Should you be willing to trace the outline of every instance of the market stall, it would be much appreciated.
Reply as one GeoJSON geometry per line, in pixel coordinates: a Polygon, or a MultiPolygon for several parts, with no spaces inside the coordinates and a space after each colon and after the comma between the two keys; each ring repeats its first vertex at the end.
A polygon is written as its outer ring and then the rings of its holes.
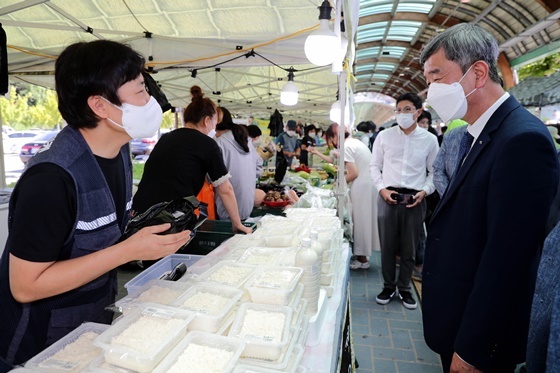
{"type": "Polygon", "coordinates": [[[159,261],[125,284],[128,294],[114,305],[123,313],[109,326],[87,322],[25,364],[27,371],[76,372],[87,370],[97,372],[200,372],[213,366],[213,371],[236,372],[316,372],[351,371],[353,362],[348,321],[348,273],[350,252],[348,243],[343,240],[341,226],[334,209],[292,209],[286,211],[287,217],[265,215],[252,235],[236,235],[205,256],[174,254],[159,261]],[[169,281],[162,278],[172,278],[177,281],[169,281]]]}

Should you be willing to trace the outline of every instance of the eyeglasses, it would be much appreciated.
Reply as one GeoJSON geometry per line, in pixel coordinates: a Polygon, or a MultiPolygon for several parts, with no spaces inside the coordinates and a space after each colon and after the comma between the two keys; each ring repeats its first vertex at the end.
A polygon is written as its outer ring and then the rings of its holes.
{"type": "Polygon", "coordinates": [[[394,110],[395,115],[396,114],[400,114],[402,113],[409,114],[414,112],[418,109],[411,107],[405,107],[402,109],[398,108],[394,110]]]}

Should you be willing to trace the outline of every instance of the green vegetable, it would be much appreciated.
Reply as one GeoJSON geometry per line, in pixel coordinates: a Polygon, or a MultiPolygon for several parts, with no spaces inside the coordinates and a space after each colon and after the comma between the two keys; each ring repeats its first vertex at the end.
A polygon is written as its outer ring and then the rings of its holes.
{"type": "Polygon", "coordinates": [[[309,179],[310,175],[310,174],[304,171],[300,171],[296,173],[301,177],[305,179],[309,179]]]}
{"type": "Polygon", "coordinates": [[[331,163],[327,163],[329,164],[323,164],[322,167],[325,171],[333,175],[337,174],[335,173],[337,172],[335,166],[331,163]]]}

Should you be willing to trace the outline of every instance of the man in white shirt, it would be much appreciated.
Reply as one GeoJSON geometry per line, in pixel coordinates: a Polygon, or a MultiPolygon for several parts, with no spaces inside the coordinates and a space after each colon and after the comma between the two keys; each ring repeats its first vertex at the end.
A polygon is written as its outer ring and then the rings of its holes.
{"type": "Polygon", "coordinates": [[[415,250],[418,246],[422,225],[426,211],[425,196],[434,192],[432,164],[438,152],[437,138],[430,133],[418,127],[416,122],[422,111],[422,100],[415,93],[405,93],[397,98],[395,114],[398,125],[387,129],[379,133],[373,145],[370,172],[373,181],[379,191],[378,204],[378,223],[381,245],[382,271],[384,282],[384,290],[375,298],[378,304],[388,304],[397,292],[406,309],[415,309],[417,304],[410,292],[410,282],[415,264],[415,250]],[[398,279],[396,279],[396,255],[400,255],[400,268],[398,279]]]}

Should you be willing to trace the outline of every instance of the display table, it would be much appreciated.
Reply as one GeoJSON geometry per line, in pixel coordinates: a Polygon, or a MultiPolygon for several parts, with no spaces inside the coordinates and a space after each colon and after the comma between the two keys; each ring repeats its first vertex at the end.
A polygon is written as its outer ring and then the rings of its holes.
{"type": "MultiPolygon", "coordinates": [[[[306,346],[304,355],[300,364],[307,368],[307,372],[312,372],[321,373],[338,371],[339,359],[341,348],[343,326],[344,318],[347,309],[348,295],[349,265],[351,254],[348,242],[344,241],[341,248],[341,256],[338,262],[338,268],[335,269],[336,276],[333,284],[334,290],[331,297],[327,298],[324,304],[326,314],[321,325],[310,325],[310,333],[312,333],[311,327],[321,328],[315,333],[320,333],[319,338],[319,343],[315,346],[306,346]]],[[[227,240],[216,249],[207,255],[208,258],[214,258],[218,260],[222,256],[229,251],[227,240]]],[[[340,371],[346,371],[342,367],[340,371]]]]}

